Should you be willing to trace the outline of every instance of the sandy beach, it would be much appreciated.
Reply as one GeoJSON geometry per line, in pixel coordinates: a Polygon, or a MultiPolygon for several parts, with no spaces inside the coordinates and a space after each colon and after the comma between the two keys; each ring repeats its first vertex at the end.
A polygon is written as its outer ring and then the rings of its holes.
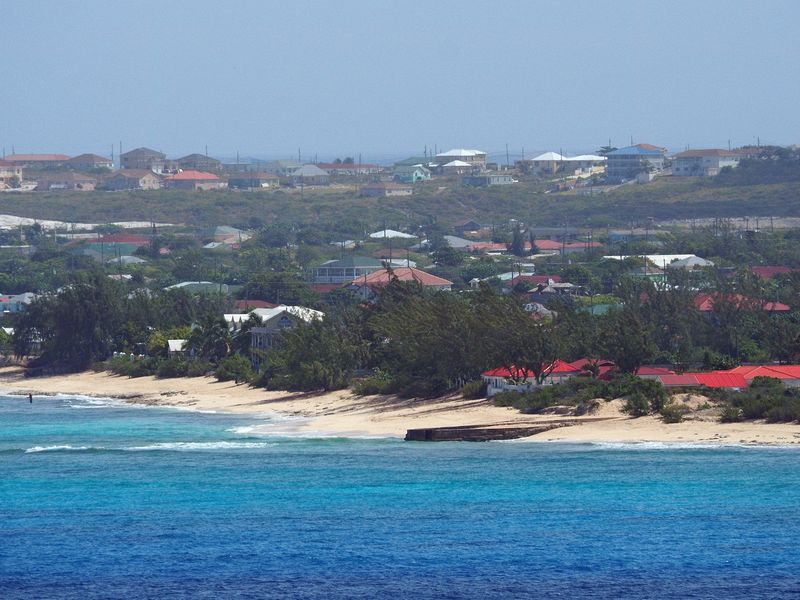
{"type": "MultiPolygon", "coordinates": [[[[535,425],[564,419],[563,415],[524,415],[511,408],[496,407],[486,400],[466,400],[456,396],[437,399],[402,399],[391,396],[358,397],[347,390],[310,394],[269,391],[231,382],[218,382],[210,377],[165,379],[149,377],[131,378],[105,373],[88,372],[37,378],[24,378],[20,368],[0,368],[0,392],[11,394],[53,395],[58,393],[120,399],[132,403],[254,415],[277,414],[289,418],[294,434],[352,436],[403,437],[408,429],[451,426],[535,425]]],[[[622,401],[600,402],[599,409],[589,416],[570,418],[579,424],[550,430],[525,439],[532,441],[619,443],[659,442],[682,444],[757,444],[800,445],[800,425],[755,422],[720,424],[712,411],[701,409],[706,400],[701,396],[686,396],[682,401],[693,410],[682,423],[666,424],[655,416],[632,418],[621,412],[622,401]]]]}

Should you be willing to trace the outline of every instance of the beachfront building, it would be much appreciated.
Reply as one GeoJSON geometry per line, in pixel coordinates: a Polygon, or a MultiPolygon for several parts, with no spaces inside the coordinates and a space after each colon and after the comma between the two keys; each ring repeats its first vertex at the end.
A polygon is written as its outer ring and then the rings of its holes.
{"type": "Polygon", "coordinates": [[[529,392],[541,386],[558,384],[583,373],[582,368],[558,359],[543,369],[544,376],[541,384],[537,383],[535,375],[532,371],[517,367],[500,367],[486,371],[482,375],[482,379],[487,385],[487,397],[491,397],[501,392],[510,391],[529,392]]]}
{"type": "Polygon", "coordinates": [[[324,313],[307,307],[279,305],[272,308],[256,308],[249,313],[239,314],[226,314],[225,319],[231,329],[235,331],[241,328],[242,324],[248,320],[251,314],[256,315],[261,319],[261,325],[250,328],[251,344],[251,358],[255,366],[270,352],[280,348],[284,332],[293,329],[300,323],[309,323],[315,320],[320,320],[324,317],[324,313]]]}

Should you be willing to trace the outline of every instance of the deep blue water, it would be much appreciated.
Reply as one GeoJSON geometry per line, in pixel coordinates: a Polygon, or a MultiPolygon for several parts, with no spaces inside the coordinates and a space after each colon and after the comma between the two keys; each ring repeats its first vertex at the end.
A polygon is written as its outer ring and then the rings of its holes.
{"type": "Polygon", "coordinates": [[[779,598],[800,596],[800,450],[775,448],[659,448],[517,443],[425,444],[388,440],[304,439],[246,434],[253,421],[239,417],[91,403],[86,399],[37,398],[32,406],[20,397],[0,398],[0,598],[385,598],[779,598]]]}

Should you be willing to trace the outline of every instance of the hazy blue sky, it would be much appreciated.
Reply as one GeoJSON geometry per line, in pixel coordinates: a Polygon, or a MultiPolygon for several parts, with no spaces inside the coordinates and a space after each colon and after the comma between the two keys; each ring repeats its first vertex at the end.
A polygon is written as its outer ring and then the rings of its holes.
{"type": "Polygon", "coordinates": [[[363,154],[364,160],[421,151],[425,146],[478,148],[497,153],[508,143],[513,154],[548,149],[575,152],[594,149],[606,143],[648,142],[671,147],[723,147],[760,141],[785,144],[800,142],[800,34],[800,3],[796,0],[747,2],[700,0],[528,2],[395,2],[193,1],[0,0],[2,61],[0,92],[0,145],[21,152],[108,153],[121,140],[124,151],[144,145],[175,155],[208,149],[211,155],[296,155],[328,157],[363,154]]]}

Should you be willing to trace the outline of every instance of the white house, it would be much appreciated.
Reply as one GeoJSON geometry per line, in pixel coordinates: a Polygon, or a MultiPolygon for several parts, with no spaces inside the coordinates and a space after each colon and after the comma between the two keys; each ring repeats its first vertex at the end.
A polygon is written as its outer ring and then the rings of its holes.
{"type": "Polygon", "coordinates": [[[739,162],[739,155],[735,152],[719,149],[698,149],[696,150],[688,150],[677,154],[673,157],[672,172],[673,176],[716,176],[723,167],[736,167],[739,162]]]}

